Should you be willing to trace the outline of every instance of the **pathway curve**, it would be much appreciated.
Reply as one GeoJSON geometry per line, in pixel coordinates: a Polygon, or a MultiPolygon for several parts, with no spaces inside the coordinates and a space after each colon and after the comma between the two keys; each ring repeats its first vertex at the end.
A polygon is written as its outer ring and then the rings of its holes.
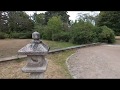
{"type": "Polygon", "coordinates": [[[67,62],[68,66],[69,66],[68,68],[71,74],[74,78],[87,79],[105,78],[120,78],[120,45],[99,45],[101,46],[90,47],[78,49],[76,53],[71,56],[70,57],[67,62]]]}

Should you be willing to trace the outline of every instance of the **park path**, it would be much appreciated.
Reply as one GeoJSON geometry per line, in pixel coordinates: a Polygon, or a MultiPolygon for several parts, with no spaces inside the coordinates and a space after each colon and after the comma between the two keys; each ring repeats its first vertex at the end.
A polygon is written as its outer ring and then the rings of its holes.
{"type": "Polygon", "coordinates": [[[95,79],[106,78],[104,79],[109,78],[107,79],[112,78],[120,78],[120,45],[99,45],[101,46],[90,47],[78,49],[76,53],[71,56],[70,57],[67,62],[68,66],[68,68],[71,74],[74,78],[87,79],[95,79]]]}

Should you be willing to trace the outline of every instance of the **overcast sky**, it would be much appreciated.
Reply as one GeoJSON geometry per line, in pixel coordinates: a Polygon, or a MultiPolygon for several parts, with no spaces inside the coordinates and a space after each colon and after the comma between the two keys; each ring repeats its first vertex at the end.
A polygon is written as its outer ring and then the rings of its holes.
{"type": "MultiPolygon", "coordinates": [[[[75,21],[77,19],[78,13],[90,13],[91,15],[95,15],[99,14],[100,11],[91,12],[89,11],[68,11],[68,15],[70,15],[69,19],[75,21]]],[[[29,15],[34,15],[32,14],[36,11],[27,11],[25,12],[29,15]]],[[[37,11],[37,13],[45,13],[45,11],[37,11]]]]}

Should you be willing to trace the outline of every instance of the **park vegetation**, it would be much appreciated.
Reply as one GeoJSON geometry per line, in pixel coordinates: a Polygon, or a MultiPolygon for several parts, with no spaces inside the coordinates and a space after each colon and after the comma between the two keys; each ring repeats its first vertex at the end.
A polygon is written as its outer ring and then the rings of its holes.
{"type": "Polygon", "coordinates": [[[19,39],[27,39],[31,38],[31,34],[33,31],[37,31],[40,33],[40,37],[45,40],[57,41],[66,42],[70,42],[74,44],[84,44],[100,42],[110,43],[114,43],[115,41],[115,35],[119,35],[120,31],[119,30],[119,15],[120,13],[118,12],[103,12],[103,11],[97,16],[92,16],[88,14],[79,15],[79,19],[74,22],[70,20],[69,21],[69,16],[67,13],[67,11],[47,11],[44,13],[39,13],[41,14],[34,13],[34,15],[32,16],[27,15],[24,11],[0,11],[0,39],[10,38],[11,40],[12,38],[19,39]],[[117,15],[118,17],[116,17],[117,15]],[[116,22],[118,21],[118,23],[116,22]],[[94,25],[93,23],[94,21],[94,25]]]}

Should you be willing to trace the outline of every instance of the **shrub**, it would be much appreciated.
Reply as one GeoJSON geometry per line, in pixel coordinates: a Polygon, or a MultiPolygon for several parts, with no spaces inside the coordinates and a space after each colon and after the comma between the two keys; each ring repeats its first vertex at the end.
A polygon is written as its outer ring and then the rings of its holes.
{"type": "Polygon", "coordinates": [[[115,41],[115,36],[114,31],[106,26],[102,26],[101,29],[102,27],[102,31],[99,35],[101,43],[102,42],[110,43],[114,43],[115,41]]]}
{"type": "Polygon", "coordinates": [[[85,44],[90,43],[98,41],[97,40],[95,37],[94,33],[92,31],[90,32],[83,31],[79,32],[73,35],[71,39],[70,38],[70,42],[71,42],[75,44],[85,44]]]}
{"type": "Polygon", "coordinates": [[[27,33],[29,32],[25,33],[20,33],[19,35],[20,37],[18,38],[23,39],[31,39],[32,37],[32,33],[27,33]]]}
{"type": "Polygon", "coordinates": [[[0,39],[5,39],[5,33],[1,32],[0,33],[0,39]]]}
{"type": "Polygon", "coordinates": [[[84,44],[88,43],[97,42],[98,40],[96,34],[96,32],[94,32],[94,26],[89,22],[85,22],[81,20],[79,22],[75,22],[72,27],[71,26],[72,31],[70,31],[70,37],[71,37],[69,41],[70,42],[77,44],[84,44]]]}
{"type": "Polygon", "coordinates": [[[33,33],[28,32],[24,33],[18,33],[14,32],[13,34],[12,32],[10,37],[12,38],[19,39],[27,39],[31,38],[32,34],[33,33]]]}
{"type": "Polygon", "coordinates": [[[60,33],[55,34],[52,36],[52,40],[57,41],[61,41],[68,42],[70,38],[69,32],[62,32],[60,33]]]}
{"type": "Polygon", "coordinates": [[[18,39],[19,37],[19,33],[10,33],[10,38],[18,39]]]}

